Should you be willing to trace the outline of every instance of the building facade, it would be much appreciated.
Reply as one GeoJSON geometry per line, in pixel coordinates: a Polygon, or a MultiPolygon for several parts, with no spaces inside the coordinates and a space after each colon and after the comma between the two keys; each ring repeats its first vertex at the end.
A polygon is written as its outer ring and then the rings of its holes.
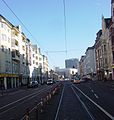
{"type": "Polygon", "coordinates": [[[66,59],[65,62],[65,67],[68,68],[74,68],[78,69],[79,65],[79,60],[75,58],[71,58],[73,59],[66,59]]]}
{"type": "Polygon", "coordinates": [[[95,46],[91,46],[93,47],[88,47],[85,53],[84,66],[84,76],[91,78],[93,78],[96,73],[96,65],[95,52],[95,46]]]}
{"type": "Polygon", "coordinates": [[[80,78],[82,79],[84,75],[84,65],[85,55],[83,55],[83,57],[82,55],[79,63],[80,71],[80,78]]]}
{"type": "Polygon", "coordinates": [[[18,67],[15,65],[19,62],[14,62],[12,54],[12,41],[13,37],[12,35],[13,29],[14,29],[18,31],[13,25],[2,16],[0,14],[0,88],[6,89],[16,87],[20,86],[19,85],[19,77],[17,73],[18,73],[18,67]]]}
{"type": "Polygon", "coordinates": [[[96,56],[96,63],[97,75],[99,80],[111,79],[111,58],[112,60],[111,56],[112,58],[111,53],[111,45],[110,45],[111,43],[109,39],[109,31],[111,20],[110,18],[104,18],[102,15],[102,30],[100,30],[97,34],[96,40],[95,43],[95,48],[96,52],[95,50],[96,56]]]}
{"type": "Polygon", "coordinates": [[[65,68],[63,69],[56,69],[56,71],[55,71],[60,77],[61,78],[68,78],[70,81],[72,79],[77,75],[78,71],[77,69],[73,68],[65,68]]]}
{"type": "Polygon", "coordinates": [[[36,80],[39,81],[42,79],[42,75],[43,71],[48,72],[48,58],[45,56],[43,60],[43,56],[40,51],[40,48],[37,47],[37,45],[32,45],[31,41],[30,41],[22,31],[21,26],[15,26],[12,24],[5,18],[1,15],[0,16],[0,88],[7,89],[12,88],[16,88],[22,85],[25,85],[29,83],[31,79],[32,80],[36,80]],[[46,65],[43,65],[44,64],[46,65]]]}
{"type": "Polygon", "coordinates": [[[114,0],[111,0],[111,20],[110,29],[110,33],[109,37],[111,49],[111,53],[110,57],[111,61],[111,68],[110,66],[111,70],[112,78],[114,81],[114,0]]]}

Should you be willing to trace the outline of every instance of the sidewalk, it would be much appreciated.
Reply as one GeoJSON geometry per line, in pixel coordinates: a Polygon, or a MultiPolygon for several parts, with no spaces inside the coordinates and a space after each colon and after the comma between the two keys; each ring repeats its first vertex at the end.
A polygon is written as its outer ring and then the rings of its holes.
{"type": "Polygon", "coordinates": [[[16,88],[12,88],[4,90],[0,90],[0,96],[6,95],[13,92],[17,91],[21,89],[27,89],[27,86],[23,86],[16,88]]]}

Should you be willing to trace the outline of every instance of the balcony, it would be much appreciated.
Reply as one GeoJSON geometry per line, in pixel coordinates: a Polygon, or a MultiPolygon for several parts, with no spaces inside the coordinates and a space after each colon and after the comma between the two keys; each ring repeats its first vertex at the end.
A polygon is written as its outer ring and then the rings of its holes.
{"type": "Polygon", "coordinates": [[[112,63],[111,67],[114,68],[114,63],[112,63]]]}
{"type": "Polygon", "coordinates": [[[19,40],[18,36],[14,35],[12,35],[12,39],[19,41],[17,40],[19,40]]]}
{"type": "Polygon", "coordinates": [[[12,60],[16,61],[17,62],[21,61],[20,60],[20,54],[18,50],[14,50],[16,51],[12,51],[12,60]]]}

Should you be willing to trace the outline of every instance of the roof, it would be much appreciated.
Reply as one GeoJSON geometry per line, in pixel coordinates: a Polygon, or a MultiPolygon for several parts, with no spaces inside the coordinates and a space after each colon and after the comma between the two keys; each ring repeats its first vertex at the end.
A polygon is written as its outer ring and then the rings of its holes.
{"type": "Polygon", "coordinates": [[[111,19],[112,18],[106,18],[104,19],[106,24],[106,28],[109,28],[110,27],[111,19]]]}
{"type": "Polygon", "coordinates": [[[0,18],[1,17],[9,24],[13,27],[15,26],[11,23],[4,17],[0,14],[0,18]]]}
{"type": "Polygon", "coordinates": [[[95,48],[94,44],[92,47],[88,47],[86,50],[85,55],[87,52],[87,51],[95,49],[95,48]]]}
{"type": "Polygon", "coordinates": [[[97,41],[98,41],[102,34],[102,30],[101,29],[95,34],[97,35],[96,40],[97,41]]]}

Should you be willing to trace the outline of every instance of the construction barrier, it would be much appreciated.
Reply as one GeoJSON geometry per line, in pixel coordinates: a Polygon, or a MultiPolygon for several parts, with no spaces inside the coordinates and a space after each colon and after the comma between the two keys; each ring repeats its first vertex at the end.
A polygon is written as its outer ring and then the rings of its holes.
{"type": "Polygon", "coordinates": [[[30,120],[31,113],[34,111],[35,113],[35,120],[38,120],[38,118],[41,112],[42,113],[46,107],[47,104],[48,106],[50,101],[53,97],[53,96],[59,92],[60,88],[62,85],[63,84],[59,84],[54,86],[53,86],[50,91],[51,92],[47,92],[47,94],[42,98],[41,99],[39,103],[37,101],[35,102],[35,106],[31,111],[28,107],[26,110],[26,112],[24,116],[21,120],[30,120]]]}

